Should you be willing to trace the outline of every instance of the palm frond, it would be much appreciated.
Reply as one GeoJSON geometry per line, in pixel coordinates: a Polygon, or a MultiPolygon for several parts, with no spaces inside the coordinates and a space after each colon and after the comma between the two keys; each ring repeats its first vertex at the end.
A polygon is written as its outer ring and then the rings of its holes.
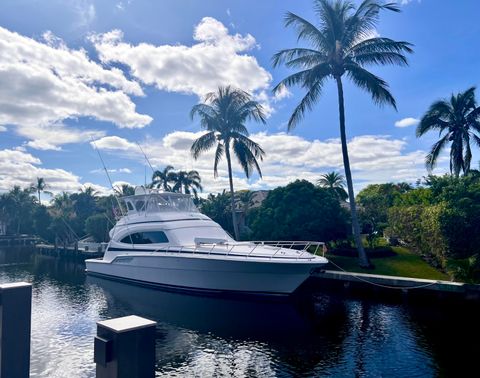
{"type": "Polygon", "coordinates": [[[319,51],[314,49],[304,48],[292,48],[288,49],[281,50],[273,55],[272,59],[272,63],[274,67],[276,67],[285,62],[308,56],[315,56],[319,59],[323,59],[325,61],[329,58],[319,51]]]}
{"type": "Polygon", "coordinates": [[[326,39],[324,34],[316,27],[311,23],[305,19],[289,11],[285,16],[284,21],[285,26],[287,27],[291,26],[295,28],[297,32],[297,41],[304,40],[310,42],[314,46],[321,51],[328,51],[328,47],[330,44],[326,39]]]}
{"type": "Polygon", "coordinates": [[[396,109],[396,102],[394,98],[390,92],[388,88],[388,84],[382,79],[378,77],[361,67],[355,64],[349,64],[345,66],[347,74],[352,80],[356,85],[370,93],[374,102],[380,105],[386,104],[390,105],[396,109]]]}
{"type": "Polygon", "coordinates": [[[261,170],[256,158],[250,149],[243,141],[239,140],[234,140],[233,145],[233,150],[236,157],[238,161],[242,167],[247,178],[251,177],[254,167],[258,172],[261,178],[262,176],[261,170]]]}
{"type": "Polygon", "coordinates": [[[215,154],[214,165],[214,176],[215,178],[218,177],[218,165],[222,158],[224,153],[224,147],[222,143],[218,143],[217,146],[215,154]]]}
{"type": "Polygon", "coordinates": [[[427,132],[433,130],[438,130],[441,132],[449,128],[449,119],[452,115],[452,109],[449,104],[445,101],[441,100],[442,101],[437,101],[432,104],[426,114],[422,118],[416,130],[416,136],[419,137],[423,135],[427,132]]]}
{"type": "Polygon", "coordinates": [[[212,131],[211,131],[206,134],[203,135],[194,141],[191,147],[191,153],[194,159],[198,159],[199,156],[204,152],[212,148],[216,141],[216,137],[214,132],[212,131]]]}
{"type": "Polygon", "coordinates": [[[356,55],[352,58],[356,63],[362,66],[370,64],[385,65],[390,65],[407,66],[408,62],[407,58],[402,54],[394,52],[372,52],[368,53],[364,53],[356,55]]]}
{"type": "Polygon", "coordinates": [[[428,170],[431,171],[435,167],[438,157],[440,153],[449,141],[449,135],[447,134],[434,144],[431,149],[430,153],[426,156],[425,161],[428,170]]]}
{"type": "Polygon", "coordinates": [[[321,94],[325,79],[321,79],[311,86],[311,87],[294,110],[288,122],[287,127],[289,131],[295,127],[300,121],[304,117],[306,110],[311,110],[317,101],[321,94]]]}

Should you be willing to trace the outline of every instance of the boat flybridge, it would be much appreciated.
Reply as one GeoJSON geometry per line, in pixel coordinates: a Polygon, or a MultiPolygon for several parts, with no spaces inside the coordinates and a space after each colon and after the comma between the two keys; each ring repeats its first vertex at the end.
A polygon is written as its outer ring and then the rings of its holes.
{"type": "Polygon", "coordinates": [[[126,212],[118,221],[110,233],[110,239],[103,258],[86,260],[86,269],[88,274],[140,284],[193,291],[234,292],[264,294],[291,294],[308,278],[312,271],[324,267],[327,261],[322,255],[325,244],[317,242],[284,241],[280,242],[237,242],[218,224],[198,210],[189,195],[136,188],[135,195],[122,198],[126,212]]]}

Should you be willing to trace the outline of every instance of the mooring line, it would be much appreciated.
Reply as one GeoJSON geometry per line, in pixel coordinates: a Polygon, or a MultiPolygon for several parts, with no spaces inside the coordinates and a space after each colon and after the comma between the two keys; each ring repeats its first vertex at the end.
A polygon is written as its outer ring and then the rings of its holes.
{"type": "Polygon", "coordinates": [[[439,283],[439,281],[437,281],[430,283],[422,285],[414,286],[401,287],[397,286],[392,286],[375,283],[361,277],[355,275],[355,272],[349,272],[333,262],[330,259],[327,261],[342,271],[346,273],[352,273],[354,278],[355,278],[360,281],[376,286],[389,289],[405,290],[420,289],[435,285],[439,283]]]}

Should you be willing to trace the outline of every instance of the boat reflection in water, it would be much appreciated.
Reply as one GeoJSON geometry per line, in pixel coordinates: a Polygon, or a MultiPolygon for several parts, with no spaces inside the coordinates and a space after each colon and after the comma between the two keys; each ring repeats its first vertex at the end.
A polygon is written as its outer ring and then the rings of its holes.
{"type": "Polygon", "coordinates": [[[276,300],[261,298],[235,298],[209,297],[157,290],[89,276],[86,283],[102,288],[105,294],[107,307],[103,316],[109,318],[134,314],[157,321],[157,372],[205,376],[218,375],[276,375],[279,367],[284,374],[286,368],[296,375],[309,374],[318,367],[325,371],[326,365],[332,366],[338,363],[339,348],[332,348],[331,345],[341,345],[343,337],[346,333],[342,328],[347,324],[344,303],[327,296],[309,300],[305,298],[276,300]]]}

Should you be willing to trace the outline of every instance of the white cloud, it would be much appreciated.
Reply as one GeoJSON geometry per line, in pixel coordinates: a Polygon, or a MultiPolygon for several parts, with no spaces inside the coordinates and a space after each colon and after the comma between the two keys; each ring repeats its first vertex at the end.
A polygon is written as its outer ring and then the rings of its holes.
{"type": "Polygon", "coordinates": [[[406,118],[405,118],[395,122],[395,127],[402,128],[413,126],[415,126],[419,124],[420,120],[416,118],[408,117],[406,118]]]}
{"type": "MultiPolygon", "coordinates": [[[[257,46],[255,38],[251,35],[230,34],[227,28],[219,21],[210,17],[205,17],[195,28],[193,37],[196,42],[193,46],[178,45],[161,45],[157,46],[147,43],[133,45],[123,41],[123,34],[119,29],[103,34],[93,35],[91,39],[99,54],[100,59],[105,63],[117,62],[127,65],[130,69],[131,75],[146,84],[155,86],[160,90],[190,94],[195,94],[201,98],[207,93],[216,90],[218,86],[232,85],[253,93],[257,95],[268,90],[272,79],[271,75],[267,70],[260,66],[255,57],[245,53],[257,46]]],[[[264,100],[268,106],[268,99],[266,95],[264,100]]]]}
{"type": "MultiPolygon", "coordinates": [[[[260,189],[271,188],[304,178],[314,182],[324,173],[333,170],[343,171],[343,163],[339,139],[317,140],[312,141],[301,137],[284,133],[269,134],[265,133],[258,133],[250,136],[266,150],[266,157],[261,164],[263,179],[257,177],[247,180],[237,163],[233,165],[236,189],[260,189]]],[[[417,151],[405,152],[407,141],[383,135],[364,135],[353,138],[349,141],[349,151],[352,169],[357,190],[369,183],[396,181],[413,182],[426,173],[424,166],[425,151],[417,151]]],[[[153,165],[157,167],[172,165],[177,169],[196,169],[201,174],[205,190],[209,192],[219,192],[228,187],[228,179],[225,160],[219,166],[219,178],[215,180],[213,176],[213,150],[207,152],[196,161],[191,157],[189,149],[193,141],[200,136],[202,132],[195,133],[187,132],[173,132],[158,140],[148,139],[142,143],[142,147],[153,165]]],[[[98,148],[143,162],[143,156],[136,145],[125,139],[114,136],[102,138],[95,142],[98,148]]]]}
{"type": "Polygon", "coordinates": [[[43,177],[48,185],[48,190],[56,192],[63,191],[73,191],[77,190],[81,187],[80,178],[72,173],[61,169],[49,169],[40,167],[42,163],[38,158],[28,153],[22,151],[11,149],[0,150],[0,191],[10,190],[14,185],[18,185],[22,187],[27,187],[36,180],[36,177],[43,177]]]}
{"type": "Polygon", "coordinates": [[[69,0],[69,4],[73,7],[73,9],[77,16],[77,21],[75,26],[81,28],[89,28],[91,23],[93,22],[96,16],[96,8],[91,0],[69,0]]]}
{"type": "MultiPolygon", "coordinates": [[[[43,43],[10,31],[0,26],[0,126],[11,125],[17,126],[17,133],[30,139],[29,146],[57,149],[59,145],[78,141],[83,138],[84,132],[64,125],[63,120],[90,117],[98,120],[111,122],[120,127],[137,128],[147,126],[153,120],[150,116],[137,113],[129,95],[145,95],[137,82],[126,78],[122,71],[116,68],[108,69],[90,59],[84,50],[73,50],[66,47],[63,41],[48,31],[43,36],[43,43]],[[56,132],[62,132],[60,139],[55,136],[56,132]],[[42,133],[43,137],[37,138],[42,133]]],[[[98,137],[98,132],[93,132],[94,136],[98,137]]]]}
{"type": "MultiPolygon", "coordinates": [[[[127,168],[120,168],[116,169],[107,169],[108,173],[125,173],[130,174],[132,173],[131,169],[127,168]]],[[[102,169],[96,169],[91,171],[90,172],[90,173],[99,174],[104,174],[105,171],[102,169]]]]}

